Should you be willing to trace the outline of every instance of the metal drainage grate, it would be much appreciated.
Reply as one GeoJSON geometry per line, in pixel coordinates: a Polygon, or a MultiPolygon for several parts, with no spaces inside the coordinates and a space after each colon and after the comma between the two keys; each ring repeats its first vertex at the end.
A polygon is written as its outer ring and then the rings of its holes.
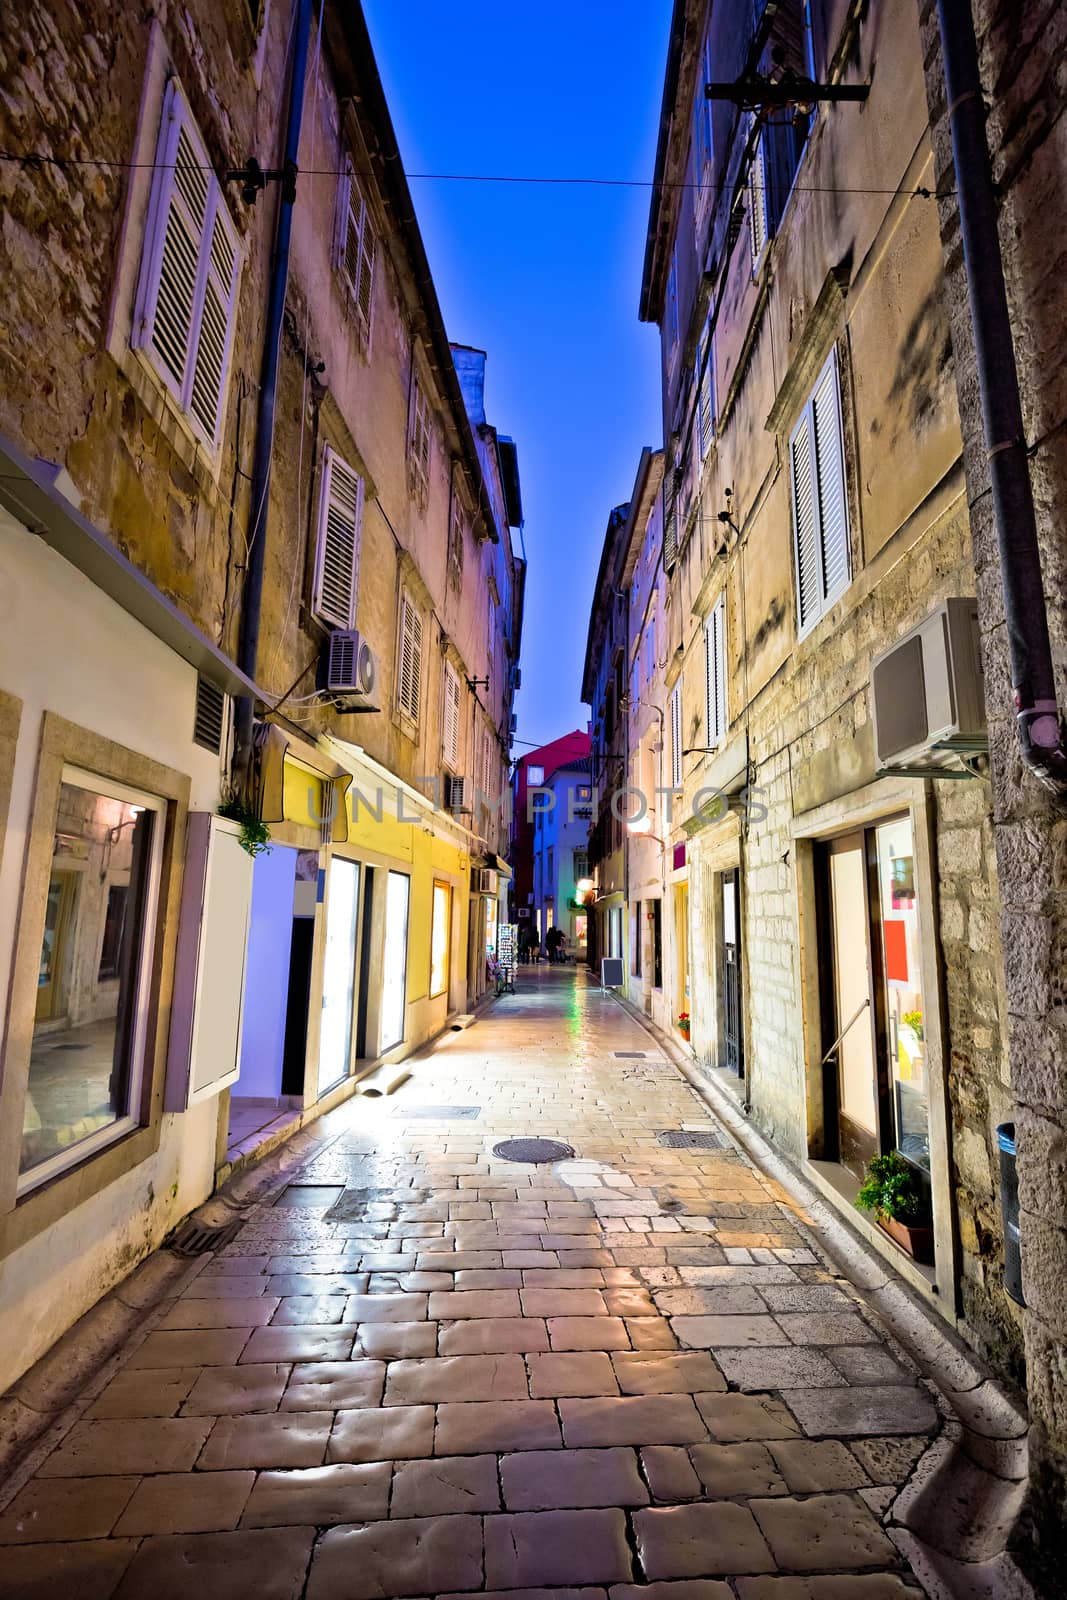
{"type": "Polygon", "coordinates": [[[480,1116],[481,1106],[448,1106],[423,1105],[409,1106],[400,1103],[391,1114],[399,1119],[420,1118],[439,1120],[475,1120],[480,1116]]]}
{"type": "Polygon", "coordinates": [[[699,1149],[722,1150],[727,1148],[722,1139],[715,1134],[680,1130],[660,1130],[656,1135],[658,1143],[662,1146],[679,1149],[699,1149]]]}
{"type": "Polygon", "coordinates": [[[241,1218],[217,1227],[205,1226],[190,1218],[178,1229],[167,1243],[169,1249],[184,1257],[194,1257],[221,1249],[235,1238],[243,1224],[241,1218]]]}
{"type": "Polygon", "coordinates": [[[541,1164],[575,1158],[575,1152],[572,1147],[559,1141],[537,1138],[521,1138],[504,1141],[494,1146],[492,1155],[511,1162],[541,1164]]]}
{"type": "Polygon", "coordinates": [[[293,1184],[287,1186],[274,1202],[276,1208],[305,1209],[328,1208],[342,1196],[345,1187],[340,1184],[293,1184]]]}
{"type": "Polygon", "coordinates": [[[615,1051],[613,1053],[616,1058],[623,1059],[647,1059],[646,1052],[640,1051],[615,1051]]]}

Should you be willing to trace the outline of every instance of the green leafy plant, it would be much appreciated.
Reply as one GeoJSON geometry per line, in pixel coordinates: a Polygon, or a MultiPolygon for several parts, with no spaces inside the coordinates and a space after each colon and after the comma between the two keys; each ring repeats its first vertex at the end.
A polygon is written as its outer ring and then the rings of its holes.
{"type": "Polygon", "coordinates": [[[688,1032],[690,1028],[690,1016],[688,1012],[683,1011],[678,1015],[677,1024],[680,1030],[684,1032],[688,1032]]]}
{"type": "Polygon", "coordinates": [[[901,1017],[901,1022],[911,1027],[920,1040],[923,1036],[923,1013],[919,1010],[903,1013],[901,1017]]]}
{"type": "Polygon", "coordinates": [[[240,827],[239,844],[254,858],[260,854],[270,852],[270,829],[240,797],[232,792],[224,796],[218,807],[219,816],[238,823],[240,827]]]}
{"type": "Polygon", "coordinates": [[[856,1197],[856,1206],[878,1213],[911,1227],[928,1226],[931,1220],[928,1201],[914,1169],[898,1152],[873,1157],[866,1165],[865,1180],[856,1197]]]}

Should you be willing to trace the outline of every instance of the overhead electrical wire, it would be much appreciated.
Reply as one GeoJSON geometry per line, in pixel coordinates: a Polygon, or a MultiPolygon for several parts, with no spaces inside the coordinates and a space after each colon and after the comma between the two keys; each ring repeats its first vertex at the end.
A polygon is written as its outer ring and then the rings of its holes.
{"type": "MultiPolygon", "coordinates": [[[[653,190],[658,189],[719,193],[730,187],[724,183],[700,183],[687,181],[598,177],[574,175],[530,175],[439,172],[406,172],[407,181],[426,181],[559,187],[597,187],[653,190]]],[[[0,149],[0,162],[33,167],[53,166],[60,168],[85,166],[120,171],[177,169],[178,163],[132,162],[108,158],[59,156],[37,152],[20,153],[0,149]]],[[[921,186],[915,188],[795,184],[797,192],[816,193],[949,198],[957,192],[953,189],[934,190],[921,186]]],[[[347,174],[342,168],[301,168],[300,176],[341,178],[347,174]]],[[[216,168],[198,163],[181,163],[182,169],[189,168],[217,173],[216,168]]],[[[355,170],[356,177],[374,177],[373,171],[355,170]]]]}

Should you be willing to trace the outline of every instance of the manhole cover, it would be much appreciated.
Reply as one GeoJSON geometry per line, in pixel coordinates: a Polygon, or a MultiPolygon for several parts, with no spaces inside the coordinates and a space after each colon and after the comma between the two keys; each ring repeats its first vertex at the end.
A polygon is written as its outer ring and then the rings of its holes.
{"type": "Polygon", "coordinates": [[[343,1193],[344,1185],[294,1184],[286,1187],[274,1203],[277,1208],[309,1209],[330,1207],[343,1193]]]}
{"type": "Polygon", "coordinates": [[[646,1059],[646,1053],[642,1051],[615,1051],[613,1053],[616,1058],[625,1059],[646,1059]]]}
{"type": "Polygon", "coordinates": [[[494,1146],[492,1150],[493,1155],[512,1162],[542,1164],[574,1158],[575,1150],[567,1144],[554,1140],[535,1138],[521,1138],[504,1141],[494,1146]]]}
{"type": "Polygon", "coordinates": [[[393,1116],[403,1119],[414,1118],[421,1118],[439,1120],[475,1120],[480,1114],[481,1106],[442,1106],[426,1105],[406,1106],[400,1103],[393,1112],[393,1116]]]}
{"type": "Polygon", "coordinates": [[[662,1146],[681,1149],[708,1149],[721,1150],[727,1148],[716,1134],[676,1130],[657,1131],[657,1141],[662,1146]]]}

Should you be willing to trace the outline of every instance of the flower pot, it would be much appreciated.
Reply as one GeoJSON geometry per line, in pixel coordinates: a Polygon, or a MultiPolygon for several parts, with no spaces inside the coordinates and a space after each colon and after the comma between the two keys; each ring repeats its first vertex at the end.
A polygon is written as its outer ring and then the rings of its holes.
{"type": "Polygon", "coordinates": [[[932,1265],[934,1260],[933,1228],[929,1225],[910,1225],[879,1213],[878,1224],[902,1249],[918,1262],[932,1265]]]}

